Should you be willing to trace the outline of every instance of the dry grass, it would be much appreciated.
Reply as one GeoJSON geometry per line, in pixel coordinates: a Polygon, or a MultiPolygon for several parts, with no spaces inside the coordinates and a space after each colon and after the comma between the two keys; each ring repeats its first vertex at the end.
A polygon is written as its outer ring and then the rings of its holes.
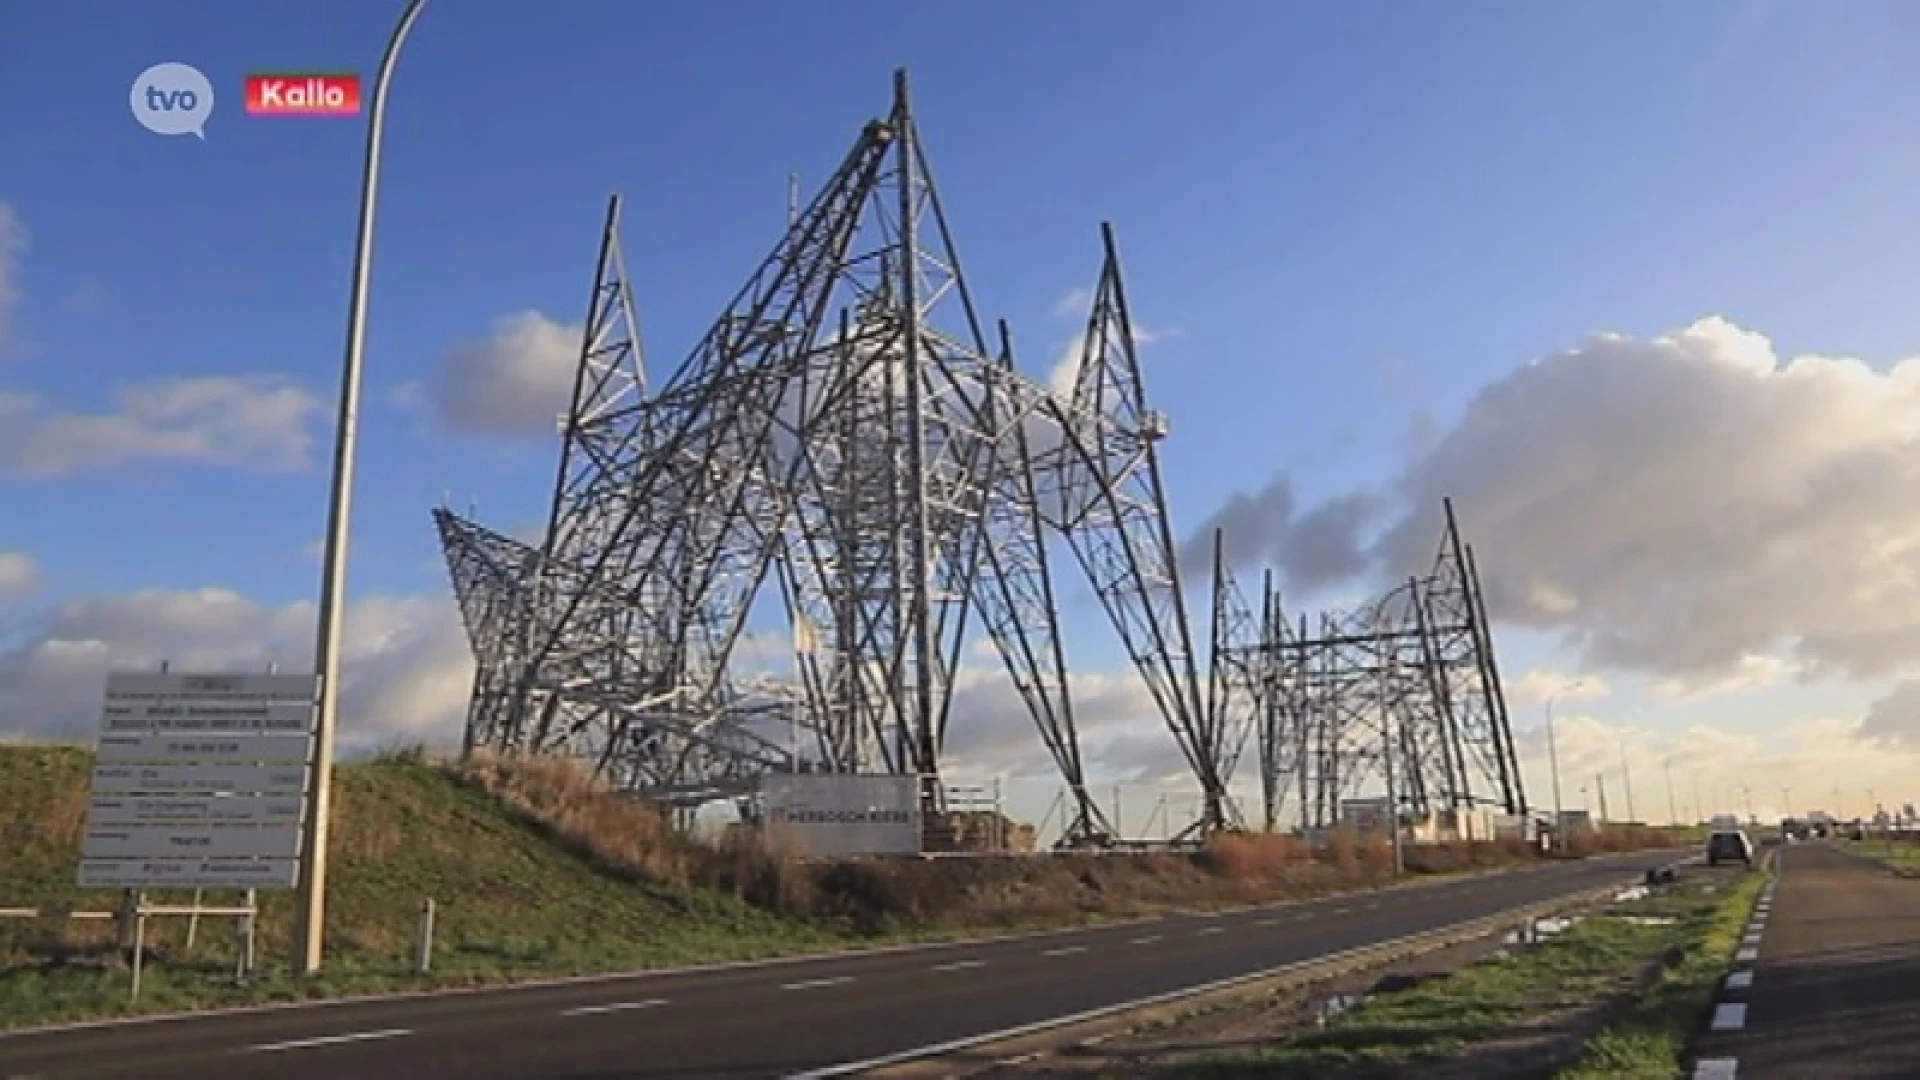
{"type": "MultiPolygon", "coordinates": [[[[1392,843],[1384,836],[1336,829],[1320,848],[1287,834],[1219,833],[1198,854],[1164,853],[1124,856],[1011,856],[932,860],[854,859],[827,862],[801,859],[799,846],[775,834],[732,828],[709,840],[679,832],[664,811],[610,789],[578,761],[483,754],[447,767],[455,778],[500,800],[569,850],[615,875],[678,886],[712,888],[778,915],[833,924],[860,934],[951,928],[1004,927],[1079,918],[1133,915],[1184,907],[1218,907],[1376,886],[1392,878],[1392,843]]],[[[1469,844],[1407,845],[1402,854],[1411,874],[1446,873],[1510,865],[1539,857],[1529,845],[1515,838],[1469,844]]],[[[1661,832],[1643,829],[1604,829],[1574,837],[1575,854],[1634,850],[1666,843],[1661,832]]]]}

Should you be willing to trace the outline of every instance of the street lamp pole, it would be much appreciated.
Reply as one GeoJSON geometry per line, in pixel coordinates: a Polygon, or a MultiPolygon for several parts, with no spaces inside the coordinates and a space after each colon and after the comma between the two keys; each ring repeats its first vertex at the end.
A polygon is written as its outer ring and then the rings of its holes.
{"type": "Polygon", "coordinates": [[[1564,850],[1564,809],[1562,799],[1553,716],[1554,700],[1563,692],[1578,688],[1584,684],[1584,680],[1575,680],[1558,688],[1548,695],[1545,705],[1545,721],[1548,744],[1554,806],[1554,816],[1552,830],[1553,844],[1556,850],[1564,850]]]}
{"type": "Polygon", "coordinates": [[[301,975],[316,975],[322,968],[332,763],[336,738],[340,657],[352,488],[373,233],[387,88],[401,48],[426,0],[410,0],[387,45],[372,89],[343,368],[336,425],[333,467],[314,668],[319,677],[316,727],[309,776],[297,902],[296,969],[301,975]]]}

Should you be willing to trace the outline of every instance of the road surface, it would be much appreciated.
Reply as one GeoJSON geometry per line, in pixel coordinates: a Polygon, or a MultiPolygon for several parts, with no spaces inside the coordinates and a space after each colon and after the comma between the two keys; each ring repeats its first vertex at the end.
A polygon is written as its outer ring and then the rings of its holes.
{"type": "Polygon", "coordinates": [[[1920,880],[1897,877],[1876,864],[1822,843],[1780,847],[1779,880],[1751,924],[1746,944],[1754,952],[1737,961],[1716,1011],[1715,1028],[1702,1039],[1696,1076],[1744,1080],[1920,1078],[1920,880]]]}
{"type": "Polygon", "coordinates": [[[122,1026],[0,1036],[0,1080],[110,1077],[145,1080],[218,1080],[222,1078],[325,1080],[343,1076],[400,1077],[406,1080],[600,1080],[677,1077],[732,1078],[792,1076],[1117,1004],[1470,920],[1631,879],[1678,856],[1665,852],[1557,863],[1513,872],[1215,915],[1180,915],[1140,922],[976,942],[575,983],[191,1018],[122,1026]]]}

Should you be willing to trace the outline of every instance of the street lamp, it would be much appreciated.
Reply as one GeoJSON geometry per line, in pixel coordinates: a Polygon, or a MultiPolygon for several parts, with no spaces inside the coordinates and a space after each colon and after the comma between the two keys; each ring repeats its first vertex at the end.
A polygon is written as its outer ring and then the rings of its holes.
{"type": "Polygon", "coordinates": [[[319,677],[317,713],[298,888],[296,969],[303,975],[317,974],[322,967],[331,775],[337,724],[339,667],[354,462],[372,242],[387,89],[400,49],[426,0],[410,0],[388,42],[372,89],[342,377],[336,425],[332,480],[317,633],[315,670],[319,677]]]}
{"type": "Polygon", "coordinates": [[[1553,717],[1553,703],[1561,693],[1579,688],[1584,685],[1585,679],[1576,679],[1561,686],[1549,694],[1545,703],[1545,717],[1554,803],[1553,842],[1555,848],[1563,850],[1564,809],[1562,800],[1553,717]]]}

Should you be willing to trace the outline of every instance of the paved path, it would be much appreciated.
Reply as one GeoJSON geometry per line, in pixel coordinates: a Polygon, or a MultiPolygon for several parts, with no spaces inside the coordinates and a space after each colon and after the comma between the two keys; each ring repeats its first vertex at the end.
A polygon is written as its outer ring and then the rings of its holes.
{"type": "Polygon", "coordinates": [[[1184,915],[1128,924],[952,945],[465,994],[416,997],[0,1037],[0,1078],[116,1077],[137,1080],[393,1077],[409,1080],[610,1080],[617,1077],[748,1078],[840,1075],[844,1065],[1122,1003],[1463,922],[1638,877],[1644,868],[1674,861],[1671,851],[1557,863],[1521,871],[1207,916],[1184,915]]]}
{"type": "Polygon", "coordinates": [[[1695,1077],[1724,1080],[1848,1080],[1920,1078],[1920,880],[1897,877],[1878,865],[1822,843],[1780,848],[1779,879],[1756,911],[1745,945],[1753,951],[1738,963],[1718,1006],[1714,1030],[1703,1038],[1695,1077]]]}

